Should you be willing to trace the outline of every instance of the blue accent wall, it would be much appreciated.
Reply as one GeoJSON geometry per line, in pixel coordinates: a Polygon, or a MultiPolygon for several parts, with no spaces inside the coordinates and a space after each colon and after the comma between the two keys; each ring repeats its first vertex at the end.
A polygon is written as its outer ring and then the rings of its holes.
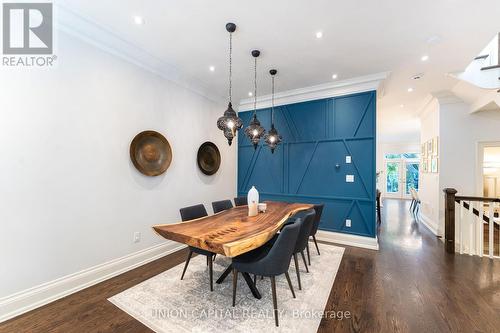
{"type": "MultiPolygon", "coordinates": [[[[238,135],[238,195],[246,195],[253,184],[259,191],[261,200],[287,201],[313,203],[324,203],[325,207],[319,229],[364,236],[375,237],[376,233],[375,205],[376,193],[375,147],[376,128],[376,92],[363,93],[298,103],[275,107],[275,126],[284,139],[273,155],[262,140],[256,151],[242,130],[248,125],[253,111],[238,113],[244,122],[243,128],[238,135]],[[354,175],[354,183],[346,183],[346,175],[354,175]],[[345,226],[345,219],[351,219],[352,223],[350,228],[345,226]],[[351,156],[352,164],[346,163],[346,156],[351,156]]],[[[266,129],[270,128],[271,114],[269,108],[257,110],[259,120],[266,129]]]]}

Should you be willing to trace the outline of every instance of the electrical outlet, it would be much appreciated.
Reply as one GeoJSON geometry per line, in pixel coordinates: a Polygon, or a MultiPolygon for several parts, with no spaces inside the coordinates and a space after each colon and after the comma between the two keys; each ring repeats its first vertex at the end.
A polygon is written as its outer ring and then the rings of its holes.
{"type": "Polygon", "coordinates": [[[345,161],[345,163],[350,164],[352,161],[351,156],[346,156],[345,161]]]}
{"type": "Polygon", "coordinates": [[[135,232],[133,236],[133,242],[136,243],[140,242],[141,238],[141,233],[139,232],[135,232]]]}
{"type": "Polygon", "coordinates": [[[351,227],[351,219],[346,219],[346,227],[351,227]]]}
{"type": "Polygon", "coordinates": [[[346,175],[346,182],[350,183],[354,182],[354,175],[346,175]]]}

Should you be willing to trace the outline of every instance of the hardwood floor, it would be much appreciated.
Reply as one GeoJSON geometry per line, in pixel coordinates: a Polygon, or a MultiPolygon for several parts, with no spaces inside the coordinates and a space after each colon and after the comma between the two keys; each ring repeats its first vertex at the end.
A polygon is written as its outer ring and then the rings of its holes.
{"type": "Polygon", "coordinates": [[[380,243],[380,251],[376,252],[354,248],[347,248],[326,308],[327,311],[343,310],[352,312],[352,320],[322,320],[319,332],[498,332],[500,327],[500,260],[493,260],[465,255],[456,255],[445,253],[443,244],[425,226],[416,222],[408,213],[409,202],[394,200],[385,200],[382,212],[382,222],[379,235],[380,243]]]}
{"type": "MultiPolygon", "coordinates": [[[[347,247],[326,307],[325,311],[349,311],[352,318],[340,320],[323,318],[318,332],[497,332],[500,325],[500,260],[447,254],[441,242],[421,224],[414,221],[408,212],[409,201],[385,200],[382,212],[382,223],[380,229],[380,252],[347,247]]],[[[183,250],[133,270],[18,317],[0,324],[0,332],[151,332],[146,327],[108,302],[107,298],[184,261],[188,251],[183,250]]]]}

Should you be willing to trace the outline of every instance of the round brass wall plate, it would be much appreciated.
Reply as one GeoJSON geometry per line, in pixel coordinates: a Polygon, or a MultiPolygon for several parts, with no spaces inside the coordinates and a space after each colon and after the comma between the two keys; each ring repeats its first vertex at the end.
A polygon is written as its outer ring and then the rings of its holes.
{"type": "Polygon", "coordinates": [[[204,142],[200,147],[197,154],[197,161],[199,169],[206,175],[211,175],[215,174],[218,170],[220,166],[221,162],[221,157],[220,152],[218,148],[214,143],[210,142],[204,142]]]}
{"type": "Polygon", "coordinates": [[[155,131],[147,130],[149,131],[144,131],[136,135],[132,141],[130,147],[130,157],[134,165],[138,171],[147,176],[156,176],[160,175],[166,171],[170,165],[172,160],[172,151],[169,143],[163,135],[155,131]]]}

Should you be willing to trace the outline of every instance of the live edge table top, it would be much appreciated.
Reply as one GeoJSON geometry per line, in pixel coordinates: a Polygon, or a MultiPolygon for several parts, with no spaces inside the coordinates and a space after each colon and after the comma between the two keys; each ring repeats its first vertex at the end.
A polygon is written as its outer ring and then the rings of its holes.
{"type": "Polygon", "coordinates": [[[267,211],[252,217],[248,217],[248,206],[239,206],[226,210],[214,215],[179,223],[156,225],[152,228],[164,238],[206,250],[229,257],[234,257],[262,246],[276,234],[289,217],[297,212],[313,208],[312,204],[277,202],[267,202],[267,211]]]}

